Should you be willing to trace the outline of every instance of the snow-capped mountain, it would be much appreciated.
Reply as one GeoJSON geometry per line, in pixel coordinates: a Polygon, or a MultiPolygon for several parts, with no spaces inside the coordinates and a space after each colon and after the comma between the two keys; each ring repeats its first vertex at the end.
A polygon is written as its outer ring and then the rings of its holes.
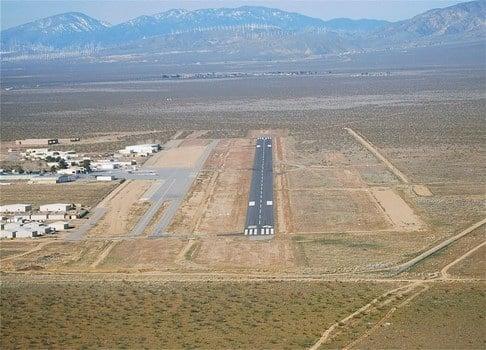
{"type": "Polygon", "coordinates": [[[80,45],[82,45],[91,40],[91,35],[102,31],[109,27],[107,24],[79,12],[70,12],[41,19],[22,25],[2,31],[1,35],[2,51],[17,49],[30,49],[34,47],[62,48],[80,45]]]}
{"type": "Polygon", "coordinates": [[[229,56],[233,59],[255,55],[278,58],[306,56],[381,48],[397,48],[409,45],[433,45],[462,40],[477,40],[486,37],[486,0],[479,0],[439,9],[432,10],[404,21],[392,23],[386,21],[365,19],[357,20],[342,18],[328,21],[271,8],[250,6],[235,8],[203,9],[191,11],[176,9],[148,16],[141,16],[120,24],[111,26],[81,13],[67,13],[42,19],[6,30],[1,32],[2,58],[14,56],[18,53],[60,52],[71,51],[95,52],[105,55],[115,52],[122,54],[136,53],[143,54],[174,52],[210,52],[221,57],[229,56]]]}
{"type": "Polygon", "coordinates": [[[168,34],[217,28],[224,27],[262,27],[275,28],[287,31],[299,31],[308,28],[324,28],[326,23],[322,20],[302,15],[295,13],[291,13],[271,8],[245,6],[237,8],[203,9],[191,11],[179,9],[171,10],[150,16],[142,16],[121,24],[112,27],[103,34],[103,41],[109,43],[124,42],[156,36],[168,34]]]}

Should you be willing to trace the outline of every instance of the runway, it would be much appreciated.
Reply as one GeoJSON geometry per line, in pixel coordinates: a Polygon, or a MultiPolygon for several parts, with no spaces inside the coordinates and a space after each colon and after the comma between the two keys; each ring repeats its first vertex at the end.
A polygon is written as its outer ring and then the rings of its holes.
{"type": "Polygon", "coordinates": [[[251,236],[260,235],[274,235],[274,229],[273,192],[273,170],[272,147],[272,139],[268,137],[262,137],[257,139],[255,149],[255,153],[252,178],[248,204],[246,224],[244,233],[251,236]]]}

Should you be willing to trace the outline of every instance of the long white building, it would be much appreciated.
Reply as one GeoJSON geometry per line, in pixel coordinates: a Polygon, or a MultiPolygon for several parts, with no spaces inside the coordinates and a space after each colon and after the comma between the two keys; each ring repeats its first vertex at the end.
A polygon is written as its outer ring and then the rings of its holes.
{"type": "Polygon", "coordinates": [[[123,149],[119,151],[119,153],[124,154],[130,154],[147,155],[158,152],[161,149],[160,144],[142,144],[138,145],[135,145],[127,146],[123,149]]]}
{"type": "Polygon", "coordinates": [[[39,211],[44,212],[57,212],[64,213],[68,211],[72,208],[72,205],[71,204],[61,203],[54,203],[52,204],[48,204],[42,205],[39,207],[39,211]]]}
{"type": "Polygon", "coordinates": [[[0,213],[22,213],[27,212],[32,210],[32,205],[30,204],[10,204],[8,205],[4,205],[0,206],[0,213]]]}

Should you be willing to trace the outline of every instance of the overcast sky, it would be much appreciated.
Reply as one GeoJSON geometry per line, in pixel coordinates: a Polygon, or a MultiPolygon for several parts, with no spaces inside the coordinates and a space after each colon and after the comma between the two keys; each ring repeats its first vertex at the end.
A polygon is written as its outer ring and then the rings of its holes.
{"type": "Polygon", "coordinates": [[[1,28],[4,29],[37,19],[65,12],[77,11],[113,24],[119,23],[141,15],[148,15],[174,8],[194,9],[216,7],[236,7],[246,5],[253,5],[274,7],[289,11],[297,12],[326,20],[339,17],[384,19],[394,21],[408,18],[432,8],[445,7],[458,3],[462,1],[440,0],[335,0],[296,0],[292,1],[286,0],[245,1],[229,0],[201,0],[183,1],[169,0],[165,1],[149,0],[33,0],[26,1],[21,0],[1,0],[1,28]]]}

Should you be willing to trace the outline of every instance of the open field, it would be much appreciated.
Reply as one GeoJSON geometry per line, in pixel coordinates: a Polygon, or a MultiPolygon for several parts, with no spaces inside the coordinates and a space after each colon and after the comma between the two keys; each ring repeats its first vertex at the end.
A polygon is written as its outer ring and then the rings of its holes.
{"type": "MultiPolygon", "coordinates": [[[[30,247],[30,253],[19,257],[1,262],[2,270],[9,271],[41,271],[48,270],[52,272],[61,271],[73,271],[87,269],[108,244],[108,242],[100,241],[84,241],[80,243],[71,243],[59,241],[46,240],[38,245],[43,245],[40,249],[36,250],[30,247]]],[[[8,250],[12,242],[2,242],[2,249],[8,250]]]]}
{"type": "Polygon", "coordinates": [[[458,278],[465,277],[476,278],[484,280],[486,279],[486,248],[483,241],[483,245],[466,257],[461,261],[456,264],[449,269],[448,274],[454,277],[458,278]]]}
{"type": "Polygon", "coordinates": [[[114,247],[103,261],[98,265],[98,269],[102,270],[123,271],[141,271],[162,270],[173,269],[176,267],[174,262],[177,254],[184,246],[184,242],[178,239],[171,239],[156,239],[150,240],[142,239],[138,239],[116,242],[114,247]]]}
{"type": "Polygon", "coordinates": [[[393,191],[389,189],[373,189],[372,193],[397,230],[402,231],[413,231],[420,230],[423,224],[419,218],[402,198],[393,191]]]}
{"type": "Polygon", "coordinates": [[[296,263],[294,256],[293,247],[290,241],[277,239],[273,240],[249,240],[245,238],[240,239],[219,237],[218,239],[203,239],[191,254],[188,260],[192,261],[200,266],[209,267],[210,269],[225,270],[231,270],[255,272],[290,271],[295,271],[296,263]]]}
{"type": "MultiPolygon", "coordinates": [[[[359,76],[363,65],[350,71],[342,69],[311,77],[265,77],[260,79],[169,82],[151,81],[109,81],[68,86],[55,85],[2,92],[2,141],[24,137],[100,137],[100,142],[80,144],[102,154],[126,142],[172,138],[173,147],[148,158],[145,167],[192,167],[210,140],[220,140],[184,198],[165,234],[155,238],[126,236],[146,207],[138,201],[152,184],[138,180],[124,182],[103,204],[109,210],[85,239],[73,243],[47,238],[0,242],[2,347],[48,347],[247,348],[343,348],[484,348],[484,258],[485,226],[481,226],[397,276],[390,269],[408,261],[486,217],[485,205],[486,170],[482,155],[485,111],[484,84],[486,73],[483,67],[440,67],[429,65],[412,69],[391,69],[390,76],[359,76]],[[239,235],[244,226],[254,153],[254,139],[267,131],[274,137],[276,236],[269,240],[252,240],[239,235]],[[368,141],[382,158],[344,129],[349,127],[368,141]],[[34,116],[38,122],[36,130],[31,127],[34,116]]],[[[114,188],[105,183],[75,184],[60,185],[15,185],[0,187],[1,203],[26,202],[74,202],[94,206],[114,188]]],[[[310,65],[319,70],[324,69],[312,61],[288,65],[310,65]]],[[[160,219],[170,198],[153,217],[160,219]]],[[[224,69],[235,69],[231,62],[224,69]]]]}
{"type": "Polygon", "coordinates": [[[219,142],[199,175],[196,179],[194,185],[182,204],[169,230],[174,233],[185,234],[210,234],[243,232],[246,213],[249,184],[254,148],[251,139],[227,139],[219,142]]]}
{"type": "Polygon", "coordinates": [[[88,207],[93,207],[112,191],[118,184],[118,182],[78,182],[59,184],[31,184],[17,182],[10,185],[0,187],[0,204],[26,203],[30,203],[36,206],[49,203],[79,203],[88,207]]]}
{"type": "Polygon", "coordinates": [[[143,164],[147,167],[170,168],[190,168],[194,166],[196,162],[202,154],[205,148],[204,145],[198,146],[190,146],[182,145],[179,147],[161,151],[151,157],[143,164]]]}
{"type": "Polygon", "coordinates": [[[483,348],[486,342],[486,321],[484,317],[484,306],[486,302],[486,287],[484,283],[474,283],[468,284],[459,283],[455,284],[437,284],[432,287],[407,305],[399,309],[381,325],[371,331],[367,337],[353,345],[352,348],[361,349],[393,348],[402,349],[420,348],[433,349],[459,348],[468,349],[476,349],[483,348]]]}
{"type": "Polygon", "coordinates": [[[1,284],[2,347],[94,347],[203,348],[207,349],[236,348],[274,348],[303,349],[315,342],[323,328],[383,292],[383,286],[370,283],[317,282],[313,283],[288,282],[242,283],[208,282],[178,283],[144,282],[63,282],[29,283],[27,279],[23,282],[9,282],[1,284]],[[40,322],[45,326],[36,327],[40,322]]]}
{"type": "Polygon", "coordinates": [[[294,223],[295,233],[330,232],[340,231],[367,230],[382,230],[391,228],[385,217],[379,207],[373,202],[368,193],[360,191],[343,191],[339,190],[335,191],[292,191],[290,193],[290,201],[292,206],[293,212],[292,218],[294,223]]]}
{"type": "Polygon", "coordinates": [[[139,201],[143,194],[149,189],[153,182],[148,180],[132,180],[122,184],[123,188],[104,205],[107,210],[105,215],[101,218],[93,229],[88,234],[98,237],[118,236],[127,235],[137,222],[139,218],[149,208],[149,203],[139,201]]]}

